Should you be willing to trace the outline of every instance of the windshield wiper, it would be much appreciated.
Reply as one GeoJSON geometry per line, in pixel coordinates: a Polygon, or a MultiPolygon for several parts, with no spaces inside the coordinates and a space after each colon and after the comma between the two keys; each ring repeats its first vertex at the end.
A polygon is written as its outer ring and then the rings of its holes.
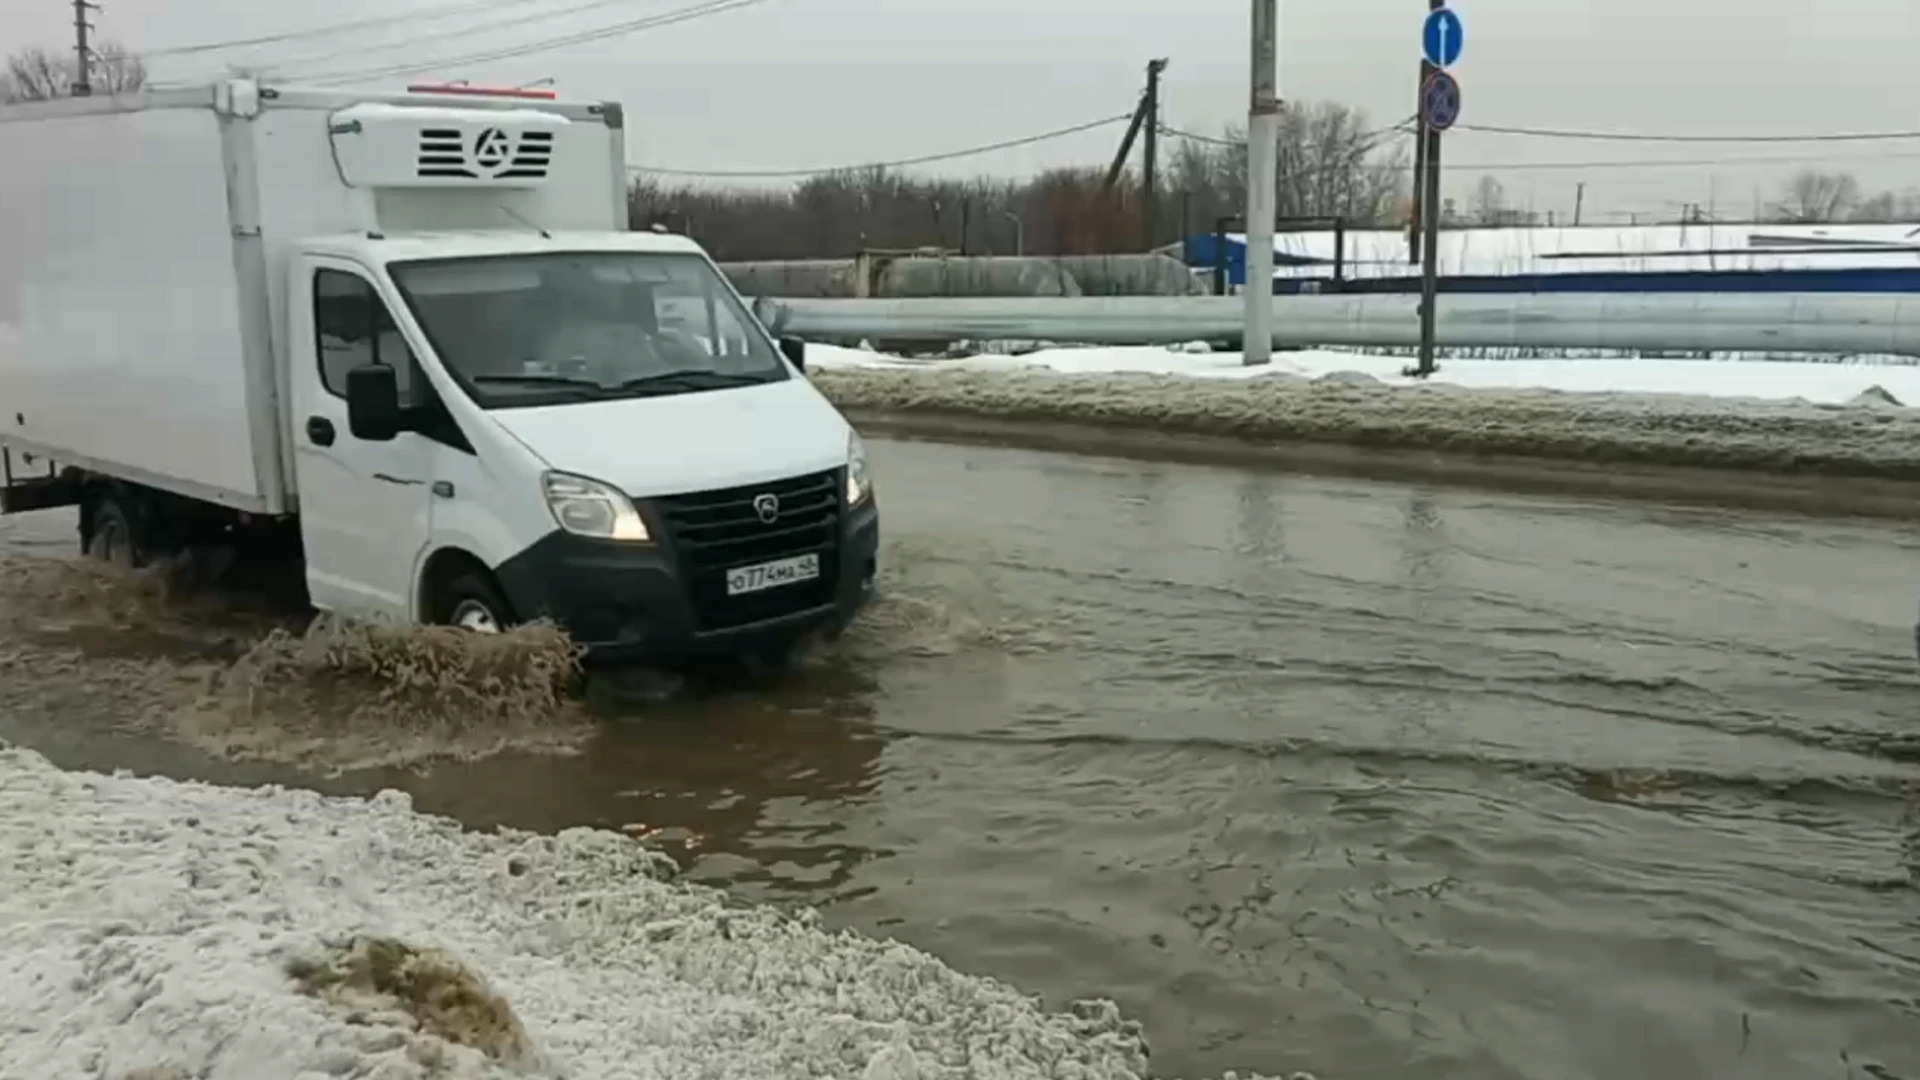
{"type": "Polygon", "coordinates": [[[715,389],[755,385],[770,381],[763,376],[695,369],[686,369],[637,377],[620,382],[615,389],[622,391],[637,391],[670,393],[678,391],[715,389]]]}
{"type": "Polygon", "coordinates": [[[603,389],[602,385],[592,380],[568,376],[548,374],[477,374],[469,377],[476,383],[495,383],[537,385],[557,385],[586,388],[596,391],[603,389]]]}

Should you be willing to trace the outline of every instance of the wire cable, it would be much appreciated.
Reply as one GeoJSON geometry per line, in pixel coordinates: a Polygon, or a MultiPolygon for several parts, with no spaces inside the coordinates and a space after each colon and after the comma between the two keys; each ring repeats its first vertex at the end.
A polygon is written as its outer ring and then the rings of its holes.
{"type": "MultiPolygon", "coordinates": [[[[1770,166],[1823,162],[1837,160],[1832,153],[1752,157],[1684,159],[1598,160],[1556,162],[1532,161],[1497,163],[1448,163],[1445,169],[1473,172],[1687,168],[1770,166]]],[[[1168,136],[1229,148],[1242,148],[1246,143],[1163,127],[1162,132],[1168,136]]],[[[1920,160],[1920,152],[1851,155],[1844,160],[1920,160]]],[[[1411,172],[1412,163],[1370,163],[1363,167],[1411,172]]],[[[1354,167],[1348,161],[1291,174],[1297,176],[1354,167]]],[[[1389,133],[1403,129],[1392,128],[1376,134],[1389,133]]]]}
{"type": "Polygon", "coordinates": [[[140,55],[144,59],[178,57],[282,43],[306,39],[327,37],[396,25],[418,20],[517,6],[533,6],[538,0],[467,0],[467,2],[422,9],[401,14],[373,17],[248,38],[231,39],[156,49],[143,50],[140,55]]]}
{"type": "MultiPolygon", "coordinates": [[[[636,164],[627,166],[630,173],[675,177],[713,179],[798,179],[877,168],[898,168],[949,161],[1051,140],[1129,120],[1130,112],[1010,140],[917,157],[808,169],[754,170],[715,170],[674,168],[636,164]]],[[[1833,160],[1832,155],[1800,155],[1762,157],[1549,162],[1463,163],[1447,165],[1449,170],[1479,172],[1678,168],[1771,166],[1833,160]]],[[[1412,172],[1413,165],[1403,162],[1367,163],[1346,160],[1294,170],[1280,177],[1284,182],[1359,168],[1412,172]]],[[[1245,143],[1162,127],[1162,134],[1228,148],[1243,148],[1245,143]]],[[[1406,131],[1403,125],[1366,133],[1356,151],[1365,153],[1365,143],[1406,131]]],[[[1870,160],[1920,159],[1920,152],[1908,154],[1873,154],[1870,160]]]]}
{"type": "MultiPolygon", "coordinates": [[[[1540,128],[1461,123],[1449,130],[1481,133],[1571,140],[1698,144],[1706,143],[1749,144],[1839,143],[1878,142],[1920,139],[1920,130],[1788,135],[1669,135],[1540,128]]],[[[1242,146],[1245,140],[1229,140],[1163,127],[1164,133],[1191,140],[1225,146],[1242,146]]],[[[1392,130],[1403,130],[1414,118],[1409,119],[1392,130]]]]}
{"type": "MultiPolygon", "coordinates": [[[[1209,136],[1161,125],[1159,131],[1162,135],[1232,149],[1244,149],[1247,144],[1245,139],[1231,139],[1209,136]]],[[[1356,138],[1356,144],[1364,144],[1365,149],[1370,149],[1391,135],[1413,133],[1408,125],[1412,123],[1414,118],[1410,117],[1391,126],[1362,133],[1356,138]]]]}
{"type": "Polygon", "coordinates": [[[1835,143],[1889,141],[1920,139],[1920,131],[1895,131],[1778,135],[1680,135],[1590,131],[1463,123],[1454,125],[1453,129],[1482,133],[1572,140],[1677,143],[1739,143],[1754,144],[1777,143],[1835,143]]]}
{"type": "MultiPolygon", "coordinates": [[[[425,39],[435,43],[452,38],[467,37],[618,5],[631,4],[636,0],[588,0],[569,6],[558,7],[541,4],[534,14],[514,16],[466,25],[433,34],[430,38],[411,38],[398,41],[337,50],[294,58],[271,65],[274,69],[296,71],[302,68],[342,58],[417,46],[425,39]]],[[[517,6],[522,0],[515,0],[517,6]]]]}
{"type": "Polygon", "coordinates": [[[496,50],[399,65],[309,76],[303,80],[324,85],[368,80],[442,70],[450,67],[518,58],[569,46],[597,42],[759,5],[769,0],[702,0],[698,3],[670,11],[586,31],[577,32],[496,50]]]}
{"type": "Polygon", "coordinates": [[[900,159],[811,169],[757,170],[693,170],[629,164],[629,171],[635,173],[694,178],[771,179],[776,178],[804,178],[873,169],[900,168],[959,159],[1053,140],[1129,120],[1133,115],[1129,112],[1022,137],[950,151],[900,159]]]}

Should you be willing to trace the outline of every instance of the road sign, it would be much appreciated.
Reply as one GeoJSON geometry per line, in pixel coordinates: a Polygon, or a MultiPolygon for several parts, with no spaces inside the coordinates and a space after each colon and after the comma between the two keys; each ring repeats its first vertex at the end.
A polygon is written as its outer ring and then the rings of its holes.
{"type": "Polygon", "coordinates": [[[1429,12],[1424,21],[1422,42],[1423,54],[1428,63],[1438,68],[1446,68],[1455,64],[1461,56],[1464,44],[1464,28],[1460,17],[1450,8],[1443,7],[1429,12]]]}
{"type": "Polygon", "coordinates": [[[1450,129],[1458,120],[1461,110],[1461,89],[1456,79],[1446,71],[1436,71],[1426,80],[1421,89],[1420,100],[1421,115],[1430,131],[1441,132],[1450,129]]]}

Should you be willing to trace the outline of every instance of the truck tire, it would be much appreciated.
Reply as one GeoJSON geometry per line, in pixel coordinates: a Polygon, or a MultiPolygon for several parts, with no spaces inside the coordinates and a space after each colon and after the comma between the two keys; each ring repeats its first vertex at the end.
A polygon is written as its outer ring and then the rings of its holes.
{"type": "Polygon", "coordinates": [[[479,572],[463,572],[449,581],[441,598],[439,622],[480,633],[499,633],[515,624],[511,610],[489,575],[479,572]]]}
{"type": "Polygon", "coordinates": [[[117,496],[109,494],[100,497],[92,507],[89,530],[83,538],[84,554],[97,560],[130,569],[142,566],[145,562],[143,548],[134,517],[125,501],[117,496]]]}

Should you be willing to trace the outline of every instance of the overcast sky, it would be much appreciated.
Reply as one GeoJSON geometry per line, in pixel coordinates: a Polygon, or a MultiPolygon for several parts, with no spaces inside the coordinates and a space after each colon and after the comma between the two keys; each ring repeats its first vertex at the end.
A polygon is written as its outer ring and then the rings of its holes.
{"type": "MultiPolygon", "coordinates": [[[[1132,109],[1148,58],[1167,56],[1166,122],[1209,133],[1245,115],[1249,6],[1242,0],[763,0],[735,11],[515,58],[441,68],[432,76],[518,83],[552,77],[567,96],[622,99],[630,110],[629,153],[635,162],[688,169],[814,168],[935,153],[1057,128],[1132,109]]],[[[1647,133],[1755,135],[1920,128],[1920,0],[1456,0],[1467,29],[1467,52],[1458,67],[1467,122],[1647,133]]],[[[102,0],[101,34],[156,54],[154,76],[168,83],[216,74],[230,61],[282,66],[288,74],[339,73],[493,52],[669,12],[699,0],[102,0]],[[256,48],[169,55],[164,50],[396,16],[441,11],[348,35],[307,36],[256,48]],[[483,33],[459,32],[511,18],[518,24],[483,33]]],[[[1460,132],[1448,137],[1449,194],[1463,195],[1489,165],[1537,166],[1499,172],[1517,202],[1566,215],[1583,180],[1589,221],[1611,214],[1671,214],[1690,201],[1741,214],[1807,163],[1853,171],[1869,189],[1920,187],[1920,141],[1834,145],[1691,145],[1578,142],[1460,132]],[[1719,163],[1652,169],[1650,160],[1719,163]]],[[[1412,111],[1421,2],[1409,0],[1281,0],[1281,94],[1290,99],[1335,99],[1364,109],[1384,127],[1412,111]]],[[[1068,138],[944,165],[946,172],[1016,174],[1051,164],[1104,161],[1122,133],[1118,125],[1068,138]]],[[[69,44],[71,12],[64,0],[0,0],[0,48],[69,44]]],[[[403,85],[411,76],[393,75],[375,85],[403,85]]]]}

